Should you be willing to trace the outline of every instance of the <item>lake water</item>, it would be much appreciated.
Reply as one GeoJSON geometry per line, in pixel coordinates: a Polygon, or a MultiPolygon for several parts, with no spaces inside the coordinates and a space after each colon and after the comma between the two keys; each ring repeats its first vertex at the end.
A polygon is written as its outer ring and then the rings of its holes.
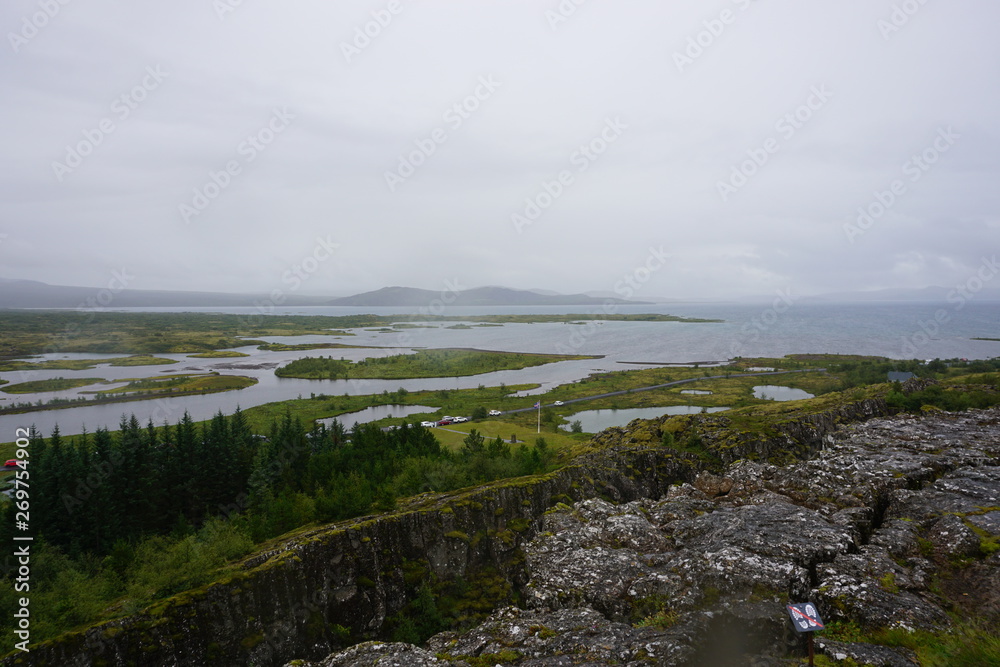
{"type": "Polygon", "coordinates": [[[420,413],[434,412],[438,408],[425,406],[403,405],[382,405],[371,407],[358,411],[341,415],[335,418],[316,420],[329,426],[336,419],[349,431],[356,425],[393,417],[398,418],[420,413]]]}
{"type": "Polygon", "coordinates": [[[766,385],[753,387],[753,395],[757,398],[778,401],[788,401],[806,399],[815,397],[814,395],[803,390],[784,386],[766,385]]]}
{"type": "MultiPolygon", "coordinates": [[[[0,416],[0,441],[12,440],[15,428],[34,424],[45,434],[57,423],[65,435],[101,427],[116,427],[122,415],[135,414],[141,421],[176,422],[187,410],[195,420],[208,419],[212,414],[317,393],[332,395],[374,394],[404,388],[409,391],[536,383],[541,386],[531,394],[542,393],[555,386],[581,379],[594,372],[637,369],[649,365],[720,362],[739,355],[777,357],[795,353],[865,354],[897,358],[990,358],[1000,355],[1000,341],[975,341],[973,337],[1000,338],[1000,303],[969,302],[960,311],[943,304],[794,304],[780,314],[769,305],[681,304],[618,307],[616,313],[668,313],[690,317],[725,319],[720,323],[632,322],[543,323],[448,329],[446,323],[434,322],[429,328],[405,329],[389,333],[353,329],[357,335],[336,340],[386,348],[269,352],[250,347],[238,348],[251,356],[232,359],[194,359],[174,354],[156,355],[176,360],[170,365],[114,368],[105,366],[83,371],[32,371],[0,373],[0,378],[12,383],[61,377],[95,377],[117,380],[182,373],[215,371],[255,377],[259,384],[238,391],[0,416]],[[523,352],[604,355],[599,359],[568,361],[525,369],[458,378],[391,380],[302,380],[276,377],[273,369],[302,356],[331,356],[351,360],[404,353],[420,348],[462,347],[523,352]],[[929,336],[939,310],[945,310],[946,320],[929,336]]],[[[448,308],[447,315],[579,313],[599,313],[596,308],[537,307],[481,308],[448,308]]],[[[413,308],[274,308],[274,314],[350,315],[363,313],[410,314],[413,308]]],[[[0,393],[0,405],[79,395],[79,390],[19,395],[0,393]]],[[[254,308],[119,309],[123,311],[165,312],[169,311],[255,314],[254,308]]],[[[331,342],[331,336],[267,337],[272,342],[331,342]]],[[[43,358],[107,358],[123,355],[56,354],[43,358]]]]}
{"type": "MultiPolygon", "coordinates": [[[[612,409],[583,411],[567,417],[569,422],[580,420],[583,432],[595,433],[614,426],[624,426],[635,419],[652,419],[667,415],[680,415],[719,412],[729,409],[724,407],[704,408],[697,406],[670,406],[666,407],[632,408],[613,410],[612,409]]],[[[562,425],[563,430],[570,430],[570,425],[562,425]]]]}

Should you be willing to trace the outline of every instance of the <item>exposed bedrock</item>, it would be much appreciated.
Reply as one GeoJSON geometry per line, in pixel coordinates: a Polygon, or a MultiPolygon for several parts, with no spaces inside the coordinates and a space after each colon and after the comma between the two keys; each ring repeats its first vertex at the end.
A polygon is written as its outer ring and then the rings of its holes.
{"type": "MultiPolygon", "coordinates": [[[[824,452],[814,458],[784,467],[741,460],[717,474],[674,485],[662,498],[615,503],[596,498],[550,509],[525,549],[528,577],[521,609],[504,607],[475,629],[433,637],[422,655],[437,662],[373,662],[385,644],[358,645],[351,654],[335,654],[317,665],[394,664],[641,665],[792,665],[804,642],[792,629],[784,607],[787,602],[813,601],[826,621],[850,622],[863,631],[885,628],[944,630],[954,616],[1000,622],[1000,410],[880,418],[836,429],[824,452]]],[[[878,665],[914,665],[916,655],[903,648],[828,640],[818,636],[817,648],[833,660],[878,665]]]]}
{"type": "MultiPolygon", "coordinates": [[[[862,627],[944,628],[953,612],[998,620],[1000,581],[1000,410],[887,417],[884,402],[870,400],[774,425],[769,434],[734,434],[717,415],[696,416],[692,423],[716,458],[715,463],[661,446],[664,420],[640,422],[599,435],[596,451],[549,475],[498,482],[457,493],[417,497],[395,512],[301,532],[246,560],[239,575],[177,596],[141,613],[64,636],[4,665],[262,665],[388,665],[777,664],[802,648],[783,607],[788,601],[814,601],[827,621],[850,621],[862,627]],[[475,581],[485,571],[504,583],[522,607],[502,606],[473,629],[436,635],[425,647],[385,642],[387,621],[407,606],[420,579],[475,581]]],[[[898,649],[827,642],[829,655],[878,655],[885,665],[912,658],[898,649]]]]}

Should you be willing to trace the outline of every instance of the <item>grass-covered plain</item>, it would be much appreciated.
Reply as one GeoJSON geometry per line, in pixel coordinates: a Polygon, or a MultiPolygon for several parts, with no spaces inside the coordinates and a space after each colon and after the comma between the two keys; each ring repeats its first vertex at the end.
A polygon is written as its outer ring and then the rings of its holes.
{"type": "Polygon", "coordinates": [[[309,379],[394,379],[452,377],[476,375],[504,370],[514,370],[561,361],[594,358],[589,356],[580,356],[502,352],[461,349],[437,349],[433,350],[421,350],[416,353],[370,358],[355,362],[324,357],[307,357],[295,360],[275,371],[276,376],[309,379]]]}
{"type": "Polygon", "coordinates": [[[260,344],[257,349],[264,351],[278,352],[291,351],[303,351],[323,349],[366,348],[371,346],[362,346],[338,343],[309,343],[297,344],[275,343],[260,344]]]}
{"type": "Polygon", "coordinates": [[[143,396],[203,393],[211,393],[246,388],[257,383],[257,379],[244,376],[213,374],[194,374],[176,375],[130,380],[127,385],[99,392],[92,392],[104,397],[143,395],[143,396]]]}
{"type": "Polygon", "coordinates": [[[324,335],[331,336],[351,335],[345,329],[371,327],[385,327],[428,322],[523,323],[546,322],[575,322],[588,320],[668,322],[716,322],[720,320],[694,319],[662,314],[620,315],[571,314],[565,315],[494,315],[472,316],[394,315],[313,316],[249,314],[235,315],[212,313],[141,313],[11,310],[0,312],[0,358],[15,358],[44,353],[61,352],[84,352],[123,354],[198,353],[264,343],[257,338],[268,336],[324,335]]]}
{"type": "Polygon", "coordinates": [[[186,355],[190,358],[204,359],[223,358],[232,358],[247,357],[251,355],[233,350],[218,350],[210,352],[192,354],[186,355]]]}
{"type": "MultiPolygon", "coordinates": [[[[535,410],[435,429],[363,430],[359,439],[371,441],[353,460],[359,467],[348,475],[342,471],[349,458],[338,458],[345,442],[321,451],[315,465],[282,476],[261,474],[256,478],[275,486],[257,495],[258,505],[237,522],[195,514],[192,524],[162,525],[154,532],[140,532],[77,559],[46,544],[37,551],[37,572],[59,574],[43,581],[33,590],[38,637],[54,636],[61,630],[128,613],[191,586],[203,585],[235,569],[234,561],[249,552],[266,550],[271,543],[258,540],[334,519],[343,511],[362,513],[391,507],[407,495],[437,489],[427,480],[446,480],[440,488],[458,488],[481,463],[491,463],[497,471],[517,470],[517,461],[547,453],[541,471],[564,463],[571,455],[601,446],[583,436],[553,431],[568,413],[614,401],[621,407],[689,403],[704,404],[745,402],[746,407],[725,413],[732,429],[766,429],[770,423],[818,412],[840,402],[877,395],[892,398],[897,389],[884,382],[886,368],[896,370],[910,362],[826,357],[742,360],[724,368],[659,368],[600,374],[556,388],[543,396],[513,396],[536,385],[414,392],[402,390],[367,396],[316,396],[260,406],[244,411],[238,433],[247,447],[260,444],[249,433],[270,433],[272,443],[302,440],[311,420],[356,411],[372,405],[399,404],[432,406],[433,411],[405,418],[409,422],[446,415],[472,416],[476,411],[527,408],[540,398],[545,405],[612,391],[624,392],[606,399],[543,409],[542,434],[547,447],[539,447],[535,410]],[[821,396],[812,400],[780,403],[751,398],[751,386],[770,383],[797,387],[821,396]],[[737,376],[753,366],[799,369],[827,367],[829,371],[758,377],[737,376]],[[533,452],[504,451],[489,457],[489,440],[498,437],[509,442],[511,435],[535,448],[533,452]],[[391,450],[400,465],[376,485],[367,481],[389,460],[391,450]],[[686,378],[695,382],[653,391],[634,391],[643,387],[686,378]],[[473,449],[468,439],[473,429],[486,439],[473,449]],[[711,395],[682,395],[681,389],[710,389],[711,395]],[[423,457],[410,457],[417,444],[430,452],[423,457]],[[705,375],[723,376],[709,381],[705,375]]],[[[236,432],[235,417],[227,427],[221,417],[199,425],[179,423],[168,437],[155,427],[147,431],[138,424],[129,438],[159,438],[182,445],[191,439],[192,455],[180,452],[162,468],[180,483],[201,479],[203,486],[193,483],[189,490],[203,492],[218,480],[217,456],[226,454],[227,435],[236,432]],[[205,433],[205,445],[196,444],[198,433],[205,433]],[[199,469],[198,460],[212,464],[199,469]]],[[[911,393],[918,406],[940,402],[943,407],[980,389],[955,384],[963,380],[983,384],[982,392],[997,394],[997,364],[946,364],[922,371],[943,380],[941,389],[911,393]]],[[[980,637],[958,637],[949,650],[966,651],[962,644],[983,644],[993,652],[972,653],[972,661],[927,664],[989,664],[996,656],[996,635],[988,633],[980,637]]],[[[941,636],[914,637],[900,634],[898,642],[921,652],[948,638],[941,636]]],[[[186,508],[187,491],[164,496],[182,512],[219,506],[218,502],[195,502],[186,508]]],[[[164,388],[161,382],[179,379],[161,377],[137,380],[136,390],[164,388]]],[[[127,478],[113,476],[100,488],[106,502],[117,502],[108,489],[127,478]]],[[[276,462],[248,455],[243,460],[268,472],[276,462]]],[[[81,510],[97,521],[99,505],[93,500],[81,510]]],[[[146,493],[154,493],[162,478],[150,475],[146,493]]],[[[692,418],[674,418],[663,426],[690,424],[692,418]]],[[[72,526],[85,533],[92,521],[78,521],[72,526]]],[[[11,445],[0,448],[0,457],[13,458],[11,445]]],[[[71,481],[87,471],[81,458],[80,471],[67,475],[71,481]]],[[[148,514],[175,517],[156,506],[148,514]]],[[[101,449],[94,434],[93,455],[103,456],[101,449]]],[[[148,451],[168,454],[173,448],[152,447],[148,451]]],[[[131,516],[133,512],[106,512],[108,516],[131,516]]],[[[122,436],[112,433],[112,447],[125,447],[114,440],[122,436]]],[[[388,418],[382,424],[396,424],[405,420],[388,418]]],[[[314,453],[315,443],[300,450],[314,453]]]]}
{"type": "Polygon", "coordinates": [[[432,432],[442,445],[453,450],[460,449],[469,433],[474,430],[489,440],[500,438],[509,443],[513,437],[517,443],[534,443],[539,438],[543,438],[548,445],[563,453],[572,452],[580,443],[589,439],[588,435],[571,435],[565,431],[555,432],[546,430],[539,433],[536,428],[497,419],[454,424],[443,427],[435,427],[432,432]]]}
{"type": "Polygon", "coordinates": [[[54,378],[45,380],[29,381],[21,383],[13,384],[1,390],[6,393],[15,394],[24,394],[40,392],[61,391],[90,385],[100,383],[106,381],[102,378],[54,378]]]}
{"type": "MultiPolygon", "coordinates": [[[[47,404],[27,403],[21,404],[15,403],[0,409],[0,413],[13,414],[47,410],[68,408],[151,399],[163,396],[171,397],[214,393],[242,389],[258,383],[255,377],[213,374],[177,375],[109,382],[100,378],[91,378],[87,385],[101,382],[116,384],[125,381],[127,385],[110,389],[81,391],[79,396],[69,399],[54,399],[47,404]]],[[[53,391],[54,379],[21,384],[32,385],[31,391],[53,391]]],[[[77,384],[73,387],[86,385],[77,384]]]]}
{"type": "Polygon", "coordinates": [[[270,425],[287,413],[305,423],[359,411],[369,407],[383,405],[420,405],[432,407],[432,411],[407,417],[382,420],[377,424],[385,426],[439,419],[445,415],[458,416],[469,416],[479,408],[505,410],[532,405],[529,398],[513,398],[511,393],[536,388],[534,384],[517,385],[469,389],[410,391],[404,389],[372,395],[338,396],[315,394],[309,397],[257,405],[244,410],[244,417],[256,433],[265,433],[270,425]]]}
{"type": "Polygon", "coordinates": [[[0,310],[0,358],[15,358],[44,353],[67,352],[127,354],[198,353],[264,343],[256,337],[267,336],[323,335],[348,335],[336,323],[345,319],[314,316],[233,315],[212,313],[143,313],[0,310]]]}
{"type": "Polygon", "coordinates": [[[175,360],[147,355],[131,355],[131,356],[102,359],[64,359],[46,360],[38,362],[30,362],[18,360],[0,361],[0,371],[61,370],[89,370],[101,365],[107,365],[120,367],[175,364],[175,360]]]}

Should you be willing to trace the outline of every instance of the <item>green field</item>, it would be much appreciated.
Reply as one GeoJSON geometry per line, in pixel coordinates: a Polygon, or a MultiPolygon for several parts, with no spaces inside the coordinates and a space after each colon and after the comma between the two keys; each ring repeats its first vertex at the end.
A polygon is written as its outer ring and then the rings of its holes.
{"type": "Polygon", "coordinates": [[[212,393],[240,389],[257,384],[257,379],[243,376],[222,375],[214,373],[207,374],[173,375],[166,377],[157,377],[132,380],[127,385],[113,389],[94,393],[102,397],[108,397],[141,394],[145,396],[154,395],[163,395],[199,393],[212,393]]]}
{"type": "Polygon", "coordinates": [[[310,397],[270,403],[251,407],[244,410],[244,415],[251,427],[258,433],[265,433],[272,423],[280,419],[287,413],[307,424],[317,419],[334,417],[380,405],[420,405],[432,407],[431,411],[400,418],[382,420],[378,424],[384,426],[440,419],[445,415],[461,416],[470,415],[478,408],[503,410],[531,406],[532,400],[528,398],[513,398],[509,394],[536,388],[536,384],[524,384],[499,387],[485,387],[474,389],[436,390],[410,392],[403,389],[371,395],[345,396],[334,396],[315,394],[310,397]]]}
{"type": "MultiPolygon", "coordinates": [[[[70,548],[59,554],[40,545],[39,587],[33,589],[38,638],[50,638],[62,631],[130,613],[151,604],[170,605],[158,600],[231,574],[245,554],[267,552],[279,535],[288,536],[339,519],[400,507],[423,494],[551,470],[567,463],[574,456],[606,446],[600,439],[554,431],[556,419],[566,412],[592,407],[591,402],[543,410],[542,433],[536,429],[536,411],[431,429],[359,429],[352,434],[350,446],[340,439],[324,443],[330,432],[315,430],[301,474],[255,476],[244,470],[241,485],[253,478],[270,485],[257,501],[232,521],[198,515],[198,507],[215,507],[218,502],[198,502],[180,510],[195,514],[191,523],[164,521],[159,507],[188,493],[188,477],[200,479],[194,491],[208,498],[217,484],[218,470],[193,465],[171,483],[186,493],[167,492],[146,511],[145,520],[126,538],[94,544],[91,535],[105,535],[92,527],[101,517],[97,505],[81,505],[89,519],[72,524],[74,539],[85,548],[79,558],[70,548]],[[348,464],[357,466],[348,474],[339,473],[348,464]]],[[[631,405],[643,401],[739,401],[758,383],[794,385],[825,395],[810,400],[781,403],[767,401],[710,418],[680,417],[634,427],[630,442],[649,442],[651,446],[672,446],[709,459],[712,451],[692,443],[692,425],[713,429],[717,448],[751,430],[767,435],[776,425],[866,397],[884,397],[891,406],[896,388],[889,383],[848,385],[845,392],[832,392],[829,388],[862,378],[884,376],[884,360],[823,359],[747,360],[723,369],[662,368],[602,374],[560,387],[540,398],[544,402],[593,394],[597,390],[627,391],[613,399],[631,405]],[[836,370],[750,378],[735,375],[750,365],[818,367],[822,363],[836,370]],[[696,379],[682,388],[705,387],[714,393],[706,396],[682,396],[679,387],[643,392],[626,390],[682,378],[696,379]],[[705,373],[724,377],[704,380],[705,373]]],[[[519,386],[419,392],[398,391],[366,396],[316,396],[255,407],[242,413],[241,440],[259,448],[253,459],[254,470],[268,470],[276,464],[270,445],[260,445],[249,433],[270,433],[271,442],[307,441],[301,430],[317,417],[351,412],[373,404],[420,404],[436,407],[432,412],[408,417],[407,422],[448,414],[467,415],[478,409],[512,409],[531,406],[539,396],[512,397],[532,385],[519,386]]],[[[226,449],[212,449],[215,437],[228,431],[222,415],[200,429],[189,422],[174,427],[171,441],[192,438],[195,455],[182,461],[212,461],[226,449]]],[[[999,399],[996,372],[978,372],[963,375],[946,368],[941,374],[993,383],[989,388],[943,385],[939,396],[929,388],[921,395],[914,394],[916,411],[941,399],[978,391],[988,392],[994,405],[999,399]]],[[[160,464],[145,464],[142,489],[151,495],[169,482],[158,470],[170,470],[170,448],[150,448],[164,457],[160,464]]],[[[126,438],[97,433],[91,455],[113,458],[114,452],[125,452],[126,438]]],[[[133,380],[134,389],[162,388],[169,382],[211,380],[206,376],[133,380]]],[[[940,640],[930,635],[914,638],[909,630],[899,633],[898,643],[923,651],[940,640]]],[[[109,477],[109,483],[129,490],[133,474],[109,477]]],[[[136,423],[130,438],[154,438],[157,427],[147,431],[136,423]]],[[[70,542],[57,525],[42,533],[70,542]]],[[[849,627],[837,635],[847,641],[856,633],[849,627]]],[[[13,459],[10,445],[0,448],[0,454],[13,459]]],[[[100,531],[126,530],[111,522],[100,531]]],[[[402,419],[386,419],[381,425],[401,423],[402,419]]],[[[498,483],[521,484],[531,477],[498,483]]]]}
{"type": "Polygon", "coordinates": [[[249,354],[235,351],[233,350],[221,350],[217,351],[193,354],[186,355],[190,358],[204,359],[221,358],[233,358],[246,357],[250,356],[249,354]]]}
{"type": "MultiPolygon", "coordinates": [[[[729,407],[760,406],[766,408],[759,413],[764,419],[796,410],[799,402],[779,403],[752,397],[752,387],[761,384],[773,384],[801,389],[816,395],[819,403],[825,394],[854,387],[860,398],[866,393],[865,386],[885,382],[885,371],[922,367],[919,363],[843,355],[796,355],[778,359],[741,359],[728,366],[719,368],[666,367],[594,374],[579,381],[558,386],[542,396],[515,397],[511,394],[537,388],[537,383],[472,389],[410,392],[403,390],[372,395],[330,396],[321,394],[251,407],[244,412],[254,431],[262,434],[287,412],[305,424],[378,405],[395,404],[432,406],[432,411],[407,417],[382,420],[381,426],[441,419],[443,415],[472,416],[477,409],[506,411],[531,407],[537,399],[547,405],[541,412],[543,436],[569,435],[559,427],[570,422],[574,413],[584,410],[689,405],[701,407],[729,407]],[[749,367],[764,366],[790,370],[826,367],[828,372],[794,373],[770,376],[735,377],[749,367]],[[555,407],[550,404],[557,400],[564,401],[617,391],[619,395],[555,407]],[[640,388],[685,379],[697,380],[684,385],[648,391],[635,391],[640,388]],[[711,395],[687,395],[680,392],[686,389],[711,390],[711,395]],[[713,380],[699,379],[709,375],[727,375],[731,377],[713,380]]],[[[920,375],[939,377],[945,383],[971,382],[996,385],[995,362],[970,362],[937,366],[933,372],[928,364],[920,375]]],[[[529,411],[505,416],[495,420],[529,433],[535,429],[538,414],[529,411]]],[[[237,386],[223,386],[232,376],[218,376],[207,389],[214,391],[241,388],[237,386]]],[[[483,422],[471,422],[458,428],[465,430],[483,422]]],[[[754,418],[746,427],[754,430],[758,426],[754,418]]],[[[504,426],[497,435],[509,439],[504,426]]],[[[0,445],[0,456],[8,449],[0,445]]],[[[198,389],[195,383],[184,390],[198,389]]]]}
{"type": "Polygon", "coordinates": [[[400,379],[468,376],[504,370],[514,370],[566,360],[596,358],[585,356],[551,355],[456,349],[420,350],[413,354],[408,354],[366,359],[356,362],[334,359],[330,357],[308,357],[296,360],[274,371],[277,376],[308,379],[400,379]]]}
{"type": "Polygon", "coordinates": [[[338,343],[312,343],[296,344],[274,343],[260,344],[257,349],[264,351],[303,351],[325,349],[367,348],[372,346],[362,346],[338,343]]]}
{"type": "Polygon", "coordinates": [[[121,367],[171,364],[178,363],[174,360],[146,355],[132,355],[132,356],[103,359],[47,360],[35,363],[17,360],[0,362],[0,371],[61,370],[89,370],[101,365],[107,365],[121,367]]]}
{"type": "Polygon", "coordinates": [[[572,451],[582,442],[590,439],[589,435],[571,435],[564,431],[556,432],[546,431],[538,432],[537,428],[498,420],[492,420],[460,423],[442,427],[435,427],[432,432],[442,445],[456,451],[461,448],[464,440],[471,430],[475,430],[489,441],[499,437],[510,444],[512,437],[519,443],[534,443],[538,438],[542,438],[551,446],[560,451],[572,451]]]}
{"type": "Polygon", "coordinates": [[[130,354],[181,353],[199,353],[263,343],[258,336],[333,335],[348,335],[345,331],[336,330],[335,318],[304,316],[231,315],[211,313],[134,313],[55,311],[10,311],[0,311],[0,358],[15,358],[44,353],[66,352],[130,354]]]}
{"type": "Polygon", "coordinates": [[[717,322],[721,320],[695,319],[663,314],[635,315],[597,315],[593,314],[452,316],[408,315],[378,316],[369,314],[350,316],[232,315],[212,313],[136,313],[8,310],[0,312],[0,358],[19,358],[42,353],[69,352],[128,354],[199,353],[263,343],[258,337],[309,335],[343,336],[351,334],[344,329],[372,327],[401,327],[414,323],[437,322],[505,323],[576,322],[589,320],[667,322],[717,322]]]}
{"type": "MultiPolygon", "coordinates": [[[[44,405],[29,403],[20,404],[14,403],[0,408],[0,413],[13,414],[114,403],[153,399],[162,396],[178,396],[215,393],[246,388],[257,383],[257,379],[243,376],[213,374],[177,375],[131,380],[126,386],[105,390],[93,390],[80,392],[81,396],[71,399],[55,399],[44,405]],[[93,397],[87,398],[87,393],[93,397]]],[[[21,383],[33,387],[30,391],[51,391],[54,380],[21,383]]],[[[106,381],[100,378],[92,378],[85,384],[93,384],[106,381]]],[[[72,386],[86,386],[81,383],[72,386]]],[[[21,393],[28,393],[28,388],[21,393]]]]}
{"type": "Polygon", "coordinates": [[[6,393],[15,394],[24,394],[40,392],[59,391],[105,382],[104,378],[74,378],[70,379],[60,378],[55,378],[46,380],[30,381],[11,385],[1,390],[6,393]]]}

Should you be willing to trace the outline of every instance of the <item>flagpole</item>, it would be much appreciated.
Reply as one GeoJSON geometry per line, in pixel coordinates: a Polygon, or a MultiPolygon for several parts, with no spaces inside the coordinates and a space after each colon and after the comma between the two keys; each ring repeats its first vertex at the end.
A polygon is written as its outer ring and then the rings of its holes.
{"type": "Polygon", "coordinates": [[[536,402],[536,404],[537,409],[538,407],[537,414],[537,434],[540,434],[540,407],[541,409],[540,401],[536,402]]]}

